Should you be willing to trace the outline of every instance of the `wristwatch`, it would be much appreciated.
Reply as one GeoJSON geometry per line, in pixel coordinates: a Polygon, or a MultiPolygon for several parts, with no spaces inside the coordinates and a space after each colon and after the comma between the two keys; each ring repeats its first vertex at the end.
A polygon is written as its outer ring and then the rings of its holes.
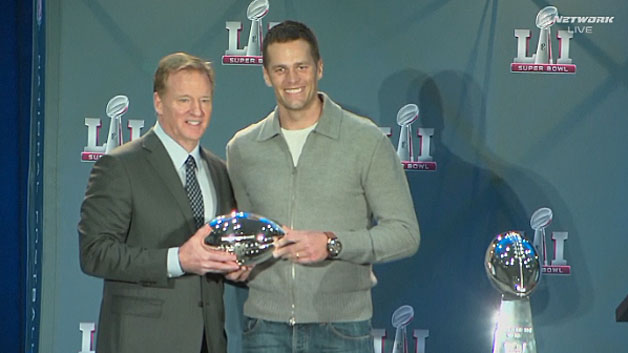
{"type": "Polygon", "coordinates": [[[324,232],[328,239],[327,242],[327,247],[328,257],[333,259],[334,258],[338,256],[342,249],[342,244],[333,232],[324,232]]]}

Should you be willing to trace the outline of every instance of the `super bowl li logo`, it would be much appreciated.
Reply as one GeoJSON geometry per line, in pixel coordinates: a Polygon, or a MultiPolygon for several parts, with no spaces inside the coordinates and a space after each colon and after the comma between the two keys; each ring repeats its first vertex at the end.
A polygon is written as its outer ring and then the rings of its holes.
{"type": "MultiPolygon", "coordinates": [[[[235,21],[226,21],[226,27],[229,35],[228,48],[222,58],[223,65],[262,65],[263,61],[261,51],[263,40],[263,28],[262,19],[269,13],[269,4],[268,0],[254,0],[249,5],[247,9],[247,18],[251,21],[251,25],[249,33],[248,44],[244,47],[240,49],[240,36],[242,29],[242,23],[235,21]]],[[[269,29],[277,23],[271,22],[268,26],[269,29]]]]}
{"type": "MultiPolygon", "coordinates": [[[[128,97],[123,95],[118,95],[110,99],[106,107],[106,113],[110,120],[109,130],[107,136],[107,142],[99,146],[99,135],[102,122],[100,118],[94,118],[86,117],[84,121],[88,129],[87,145],[85,146],[81,155],[81,160],[85,162],[94,162],[99,159],[102,155],[108,153],[116,147],[123,144],[122,123],[122,116],[128,111],[129,103],[128,97]]],[[[128,120],[128,125],[130,140],[140,137],[141,130],[144,126],[144,120],[128,120]]]]}
{"type": "Polygon", "coordinates": [[[542,265],[542,274],[569,275],[571,272],[571,268],[564,257],[564,253],[565,243],[568,238],[568,232],[560,231],[553,231],[551,237],[554,244],[553,259],[548,261],[549,254],[547,250],[545,229],[552,223],[553,217],[553,211],[549,208],[544,207],[536,210],[532,215],[530,221],[530,225],[534,232],[534,237],[533,244],[536,248],[539,255],[539,260],[542,265]]]}
{"type": "MultiPolygon", "coordinates": [[[[419,107],[415,104],[407,104],[398,111],[396,120],[401,129],[398,142],[397,153],[402,163],[404,169],[409,170],[414,170],[435,171],[437,168],[437,162],[433,160],[431,153],[431,142],[434,132],[434,128],[417,128],[417,135],[420,141],[418,153],[415,158],[414,150],[412,124],[419,119],[419,107]]],[[[380,128],[387,136],[392,137],[392,129],[389,127],[382,127],[380,128]]]]}
{"type": "MultiPolygon", "coordinates": [[[[414,339],[414,350],[409,350],[409,341],[407,335],[407,328],[414,318],[414,310],[412,306],[404,305],[394,311],[391,321],[395,330],[395,336],[391,353],[408,353],[412,352],[417,353],[425,353],[426,340],[429,336],[429,330],[421,329],[414,329],[412,335],[414,339]]],[[[374,353],[386,353],[385,345],[388,338],[385,329],[373,329],[372,333],[374,337],[374,353]]]]}
{"type": "Polygon", "coordinates": [[[558,30],[556,36],[559,43],[559,56],[554,63],[552,52],[551,27],[559,20],[558,9],[553,6],[547,6],[539,11],[536,17],[535,23],[540,31],[536,48],[536,52],[532,56],[528,56],[528,50],[531,33],[530,29],[515,29],[514,35],[517,39],[517,55],[511,64],[511,72],[553,73],[554,74],[574,74],[576,71],[576,67],[569,55],[570,41],[573,37],[573,32],[566,30],[558,30]]]}

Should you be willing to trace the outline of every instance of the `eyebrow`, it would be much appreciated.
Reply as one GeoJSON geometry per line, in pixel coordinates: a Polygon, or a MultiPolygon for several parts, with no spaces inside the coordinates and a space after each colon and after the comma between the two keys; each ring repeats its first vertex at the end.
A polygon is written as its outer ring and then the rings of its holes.
{"type": "MultiPolygon", "coordinates": [[[[189,94],[179,94],[181,95],[177,95],[176,98],[194,98],[189,94]]],[[[200,96],[200,98],[210,98],[213,96],[209,95],[204,95],[200,96]]]]}
{"type": "Polygon", "coordinates": [[[303,62],[297,62],[291,65],[287,64],[280,64],[270,65],[271,68],[279,68],[293,66],[297,66],[306,65],[311,66],[312,64],[313,63],[303,62]]]}

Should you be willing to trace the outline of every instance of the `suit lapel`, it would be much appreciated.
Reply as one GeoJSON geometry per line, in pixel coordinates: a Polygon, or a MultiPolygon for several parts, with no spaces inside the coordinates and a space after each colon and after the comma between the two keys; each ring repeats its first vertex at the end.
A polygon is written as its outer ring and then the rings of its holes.
{"type": "Polygon", "coordinates": [[[155,170],[155,174],[163,181],[165,188],[169,190],[173,198],[178,205],[184,216],[187,221],[189,229],[193,232],[196,230],[193,221],[193,214],[186,194],[177,171],[174,167],[171,159],[163,145],[152,129],[143,137],[142,146],[147,153],[146,158],[155,170]]]}

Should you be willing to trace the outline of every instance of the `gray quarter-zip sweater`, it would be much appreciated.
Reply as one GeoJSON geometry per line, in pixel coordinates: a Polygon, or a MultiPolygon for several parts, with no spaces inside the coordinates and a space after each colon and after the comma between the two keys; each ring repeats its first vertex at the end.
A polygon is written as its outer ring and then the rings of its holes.
{"type": "Polygon", "coordinates": [[[295,323],[355,321],[370,319],[372,315],[371,288],[377,283],[371,267],[373,263],[390,261],[413,255],[418,249],[420,232],[405,173],[390,141],[370,120],[344,110],[323,93],[319,93],[324,101],[322,114],[316,127],[307,137],[297,167],[293,164],[289,149],[281,133],[277,109],[262,120],[238,132],[227,145],[227,164],[239,210],[251,212],[270,218],[293,229],[328,231],[334,232],[344,247],[337,258],[312,265],[295,264],[286,260],[273,260],[257,265],[249,277],[249,296],[244,306],[245,315],[266,320],[295,323]]]}

